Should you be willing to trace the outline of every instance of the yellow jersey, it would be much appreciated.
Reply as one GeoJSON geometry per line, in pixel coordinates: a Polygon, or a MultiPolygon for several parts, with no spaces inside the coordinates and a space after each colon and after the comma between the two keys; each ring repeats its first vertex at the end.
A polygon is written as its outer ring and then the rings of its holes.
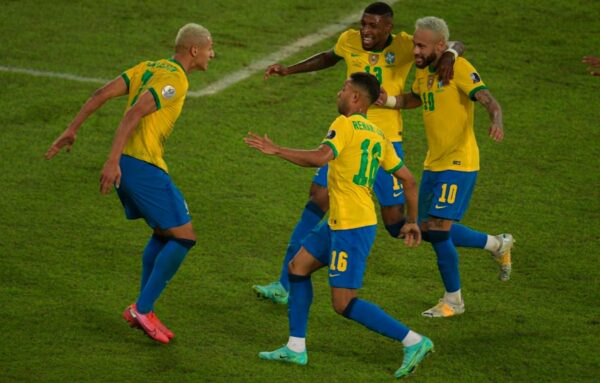
{"type": "Polygon", "coordinates": [[[474,171],[479,170],[479,152],[474,132],[474,95],[480,90],[487,88],[474,67],[464,58],[458,57],[454,65],[454,77],[448,85],[443,85],[432,68],[417,69],[414,82],[411,89],[413,94],[421,99],[422,103],[423,115],[428,145],[428,150],[424,165],[425,170],[438,171],[448,170],[465,171],[474,171]]]}
{"type": "MultiPolygon", "coordinates": [[[[365,51],[362,46],[360,31],[351,29],[341,34],[333,50],[335,54],[345,60],[347,67],[347,77],[356,72],[365,72],[373,74],[388,94],[393,96],[403,93],[406,79],[414,61],[412,36],[404,32],[390,36],[384,49],[380,51],[365,51]]],[[[403,120],[400,111],[393,109],[372,105],[368,111],[369,120],[381,128],[388,139],[393,142],[402,141],[403,120]]]]}
{"type": "Polygon", "coordinates": [[[322,144],[327,145],[333,150],[334,159],[329,162],[328,177],[327,181],[330,200],[330,214],[328,223],[332,230],[344,230],[373,225],[377,224],[377,219],[371,193],[378,169],[380,165],[389,173],[393,173],[404,165],[402,161],[397,155],[391,143],[380,129],[361,114],[355,114],[350,116],[340,116],[332,123],[322,144]]]}
{"type": "Polygon", "coordinates": [[[151,93],[155,101],[157,110],[143,117],[126,144],[122,153],[155,165],[168,172],[168,168],[163,158],[164,150],[164,142],[171,132],[175,123],[181,112],[189,85],[186,73],[180,63],[173,59],[164,59],[156,61],[144,61],[120,74],[128,86],[129,95],[127,108],[133,106],[140,95],[147,91],[151,93]]]}

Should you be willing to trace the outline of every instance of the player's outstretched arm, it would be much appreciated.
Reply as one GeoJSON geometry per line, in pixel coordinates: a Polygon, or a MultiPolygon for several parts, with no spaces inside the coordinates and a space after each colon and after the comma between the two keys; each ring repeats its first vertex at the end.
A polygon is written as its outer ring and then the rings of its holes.
{"type": "Polygon", "coordinates": [[[479,90],[475,95],[476,100],[480,102],[487,110],[492,124],[491,125],[489,130],[489,134],[491,138],[495,141],[499,142],[503,140],[504,135],[503,122],[503,116],[501,107],[494,97],[491,94],[488,89],[479,90]]]}
{"type": "Polygon", "coordinates": [[[419,107],[422,105],[420,98],[411,93],[402,94],[395,96],[389,96],[382,86],[380,89],[380,95],[375,104],[379,106],[385,107],[391,109],[411,109],[419,107]]]}
{"type": "Polygon", "coordinates": [[[287,148],[281,147],[272,142],[266,134],[262,137],[251,132],[247,133],[249,134],[243,139],[248,146],[256,149],[267,155],[275,155],[288,161],[303,167],[321,167],[334,158],[333,150],[328,145],[320,145],[319,148],[312,150],[306,150],[287,148]]]}
{"type": "Polygon", "coordinates": [[[600,67],[600,58],[592,56],[585,56],[582,58],[582,62],[587,64],[589,65],[588,70],[592,76],[600,76],[600,70],[594,70],[591,68],[596,67],[600,67]]]}
{"type": "Polygon", "coordinates": [[[287,67],[281,64],[274,64],[269,66],[266,70],[264,76],[264,80],[268,79],[272,75],[286,76],[297,73],[310,72],[327,68],[332,66],[342,59],[342,58],[334,54],[333,50],[321,52],[305,60],[287,67]]]}
{"type": "Polygon", "coordinates": [[[118,188],[120,183],[121,173],[119,162],[124,148],[130,136],[143,117],[157,110],[156,104],[153,96],[148,90],[138,98],[135,104],[125,114],[119,125],[115,135],[109,156],[102,170],[100,180],[100,193],[107,194],[113,185],[118,188]]]}
{"type": "Polygon", "coordinates": [[[422,106],[422,100],[413,93],[405,93],[397,97],[396,98],[396,109],[413,109],[422,106]]]}
{"type": "Polygon", "coordinates": [[[64,146],[69,152],[76,139],[76,134],[79,129],[86,119],[102,106],[107,101],[112,98],[127,94],[127,86],[123,78],[119,76],[102,87],[97,89],[81,108],[77,115],[67,128],[52,144],[45,154],[45,159],[52,159],[64,146]]]}
{"type": "Polygon", "coordinates": [[[454,73],[454,64],[457,57],[463,55],[465,48],[463,43],[459,41],[449,41],[448,44],[448,51],[444,52],[439,62],[437,69],[437,73],[439,78],[445,86],[446,86],[453,77],[454,73]]]}
{"type": "Polygon", "coordinates": [[[413,175],[407,167],[405,166],[395,171],[393,174],[402,184],[406,201],[407,211],[407,217],[406,222],[401,229],[401,236],[404,236],[405,244],[410,247],[419,245],[421,241],[421,233],[417,223],[418,213],[418,202],[417,185],[413,175]]]}

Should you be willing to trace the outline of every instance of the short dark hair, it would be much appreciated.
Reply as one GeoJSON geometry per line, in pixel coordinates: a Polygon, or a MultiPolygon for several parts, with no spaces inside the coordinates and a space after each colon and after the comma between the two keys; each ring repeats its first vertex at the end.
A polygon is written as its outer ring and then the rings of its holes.
{"type": "Polygon", "coordinates": [[[386,16],[393,17],[393,9],[387,3],[381,2],[374,2],[366,7],[364,11],[364,13],[376,15],[386,16]]]}
{"type": "Polygon", "coordinates": [[[374,103],[378,99],[380,92],[380,85],[376,77],[371,74],[364,72],[355,72],[350,75],[352,83],[362,89],[368,93],[370,100],[370,104],[374,103]]]}

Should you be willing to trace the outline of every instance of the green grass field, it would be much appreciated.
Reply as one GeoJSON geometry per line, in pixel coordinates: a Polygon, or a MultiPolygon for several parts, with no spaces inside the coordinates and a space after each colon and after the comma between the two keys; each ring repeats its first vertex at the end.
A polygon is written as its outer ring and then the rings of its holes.
{"type": "MultiPolygon", "coordinates": [[[[309,148],[317,146],[336,114],[335,97],[345,75],[343,63],[329,70],[264,82],[260,73],[215,95],[188,99],[166,148],[171,174],[189,203],[200,240],[156,306],[160,316],[178,335],[171,345],[159,345],[126,326],[119,314],[137,296],[141,251],[151,233],[142,221],[126,221],[116,194],[100,196],[98,178],[125,105],[125,99],[109,103],[85,124],[72,151],[46,162],[43,153],[98,85],[0,71],[0,171],[2,175],[0,206],[0,382],[390,382],[402,359],[402,346],[334,314],[325,275],[317,272],[308,339],[310,363],[306,368],[267,363],[258,359],[257,352],[278,347],[287,340],[286,308],[255,299],[250,286],[276,279],[288,238],[305,202],[313,171],[250,151],[241,140],[247,131],[266,132],[279,144],[309,148]]],[[[597,1],[431,1],[401,0],[394,5],[397,30],[412,32],[416,18],[433,14],[447,19],[453,39],[464,41],[468,57],[504,108],[506,140],[498,145],[486,137],[488,118],[481,106],[476,117],[482,168],[465,224],[493,233],[510,232],[517,238],[512,281],[498,282],[495,265],[483,251],[460,250],[466,314],[445,320],[423,319],[419,313],[433,305],[443,292],[432,249],[427,243],[410,251],[380,228],[361,294],[436,342],[437,352],[423,363],[411,382],[567,382],[600,380],[600,283],[600,159],[600,77],[590,77],[580,59],[587,54],[600,55],[600,8],[597,1]]],[[[164,10],[160,1],[46,2],[39,1],[4,1],[0,18],[0,65],[110,79],[140,60],[168,57],[178,27],[193,20],[212,30],[217,55],[208,72],[192,74],[190,89],[196,90],[368,5],[344,0],[184,1],[164,10]]],[[[426,149],[420,111],[404,112],[407,163],[419,178],[426,149]]],[[[284,62],[290,63],[334,46],[335,36],[312,46],[284,62]]]]}

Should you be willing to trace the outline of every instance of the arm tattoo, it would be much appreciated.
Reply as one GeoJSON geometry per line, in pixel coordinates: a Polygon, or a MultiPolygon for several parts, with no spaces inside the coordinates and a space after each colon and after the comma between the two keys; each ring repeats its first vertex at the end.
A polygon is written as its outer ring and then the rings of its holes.
{"type": "Polygon", "coordinates": [[[475,94],[475,98],[486,108],[490,117],[491,121],[502,126],[502,112],[501,108],[499,104],[487,89],[485,89],[480,91],[475,94]]]}

